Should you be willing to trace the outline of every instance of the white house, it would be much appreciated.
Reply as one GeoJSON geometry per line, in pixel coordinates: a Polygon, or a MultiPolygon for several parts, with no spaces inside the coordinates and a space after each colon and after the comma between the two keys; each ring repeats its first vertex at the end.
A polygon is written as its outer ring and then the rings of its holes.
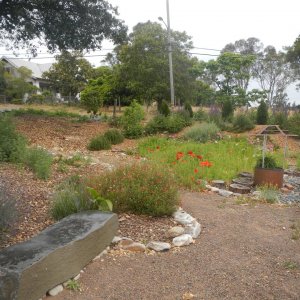
{"type": "Polygon", "coordinates": [[[25,67],[33,72],[32,73],[31,77],[27,80],[39,89],[38,93],[42,92],[44,90],[49,90],[50,88],[49,81],[41,77],[44,72],[49,70],[52,64],[50,63],[40,64],[16,58],[12,58],[3,56],[1,59],[5,64],[5,70],[10,73],[16,77],[20,76],[19,75],[17,69],[21,67],[25,67]]]}

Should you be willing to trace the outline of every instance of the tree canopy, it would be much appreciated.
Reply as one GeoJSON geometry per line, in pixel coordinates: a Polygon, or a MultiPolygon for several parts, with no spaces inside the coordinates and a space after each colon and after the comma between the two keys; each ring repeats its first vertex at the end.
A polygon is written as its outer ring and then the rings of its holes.
{"type": "Polygon", "coordinates": [[[50,51],[69,49],[81,50],[86,49],[94,49],[99,48],[104,38],[110,39],[118,44],[126,38],[127,27],[117,17],[117,9],[104,0],[65,0],[61,1],[43,0],[2,0],[0,3],[0,39],[12,42],[14,47],[18,48],[25,44],[27,46],[36,51],[36,42],[43,40],[50,51]]]}

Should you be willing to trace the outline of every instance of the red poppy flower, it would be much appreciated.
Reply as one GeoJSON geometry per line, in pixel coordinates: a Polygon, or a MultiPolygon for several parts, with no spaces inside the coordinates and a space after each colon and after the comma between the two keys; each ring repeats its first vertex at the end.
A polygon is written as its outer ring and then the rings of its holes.
{"type": "Polygon", "coordinates": [[[177,152],[176,157],[177,160],[181,159],[184,155],[184,153],[182,152],[177,152]]]}
{"type": "Polygon", "coordinates": [[[198,173],[200,171],[198,169],[194,169],[194,173],[198,173]]]}
{"type": "Polygon", "coordinates": [[[195,156],[200,160],[203,160],[203,157],[200,155],[195,156]]]}
{"type": "Polygon", "coordinates": [[[212,165],[212,163],[208,161],[202,161],[201,163],[200,161],[200,166],[203,167],[211,167],[212,165]]]}

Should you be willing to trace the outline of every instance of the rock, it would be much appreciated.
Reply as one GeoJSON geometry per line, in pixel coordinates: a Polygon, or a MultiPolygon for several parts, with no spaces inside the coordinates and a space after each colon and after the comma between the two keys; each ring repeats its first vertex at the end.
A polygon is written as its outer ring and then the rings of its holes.
{"type": "Polygon", "coordinates": [[[183,210],[177,210],[173,215],[173,219],[174,217],[175,221],[183,225],[186,225],[190,223],[195,220],[194,218],[183,210]]]}
{"type": "Polygon", "coordinates": [[[168,237],[169,237],[173,238],[183,234],[185,230],[183,227],[179,226],[175,226],[168,230],[168,237]]]}
{"type": "Polygon", "coordinates": [[[253,174],[249,172],[241,172],[239,175],[239,176],[244,177],[251,178],[252,179],[253,178],[253,174]]]}
{"type": "Polygon", "coordinates": [[[174,246],[179,247],[191,244],[192,242],[193,244],[193,239],[191,235],[189,234],[184,234],[180,236],[174,238],[172,242],[174,246]]]}
{"type": "Polygon", "coordinates": [[[224,189],[225,187],[225,181],[221,180],[212,180],[211,185],[214,187],[221,188],[219,189],[224,189]]]}
{"type": "Polygon", "coordinates": [[[154,250],[158,252],[162,252],[167,251],[171,248],[171,245],[169,243],[163,242],[151,241],[153,242],[148,243],[148,245],[146,247],[150,249],[154,250]]]}
{"type": "Polygon", "coordinates": [[[289,190],[293,190],[294,188],[291,184],[287,183],[285,183],[284,186],[284,188],[287,188],[289,190]]]}
{"type": "Polygon", "coordinates": [[[122,239],[123,241],[123,238],[118,236],[115,236],[112,241],[112,244],[116,244],[120,242],[122,239]]]}
{"type": "Polygon", "coordinates": [[[246,194],[250,193],[250,187],[238,184],[232,184],[229,186],[229,190],[233,192],[234,193],[246,194]]]}
{"type": "Polygon", "coordinates": [[[81,274],[80,273],[73,278],[75,281],[76,281],[80,279],[81,274]]]}
{"type": "Polygon", "coordinates": [[[59,293],[63,291],[64,287],[63,289],[63,285],[60,284],[48,291],[48,294],[51,296],[55,296],[59,294],[59,293]]]}
{"type": "Polygon", "coordinates": [[[205,189],[211,190],[212,186],[207,184],[205,187],[207,188],[205,189]]]}
{"type": "Polygon", "coordinates": [[[220,189],[216,187],[211,187],[211,191],[214,192],[218,193],[220,189]]]}
{"type": "Polygon", "coordinates": [[[239,177],[241,178],[236,178],[232,180],[232,184],[233,183],[249,187],[252,187],[254,183],[254,182],[251,178],[245,177],[239,177]]]}
{"type": "Polygon", "coordinates": [[[126,247],[134,243],[134,241],[130,239],[122,239],[118,244],[119,247],[122,248],[126,247]]]}
{"type": "Polygon", "coordinates": [[[279,190],[283,193],[289,193],[292,191],[287,188],[283,187],[279,190]]]}
{"type": "Polygon", "coordinates": [[[191,294],[193,293],[188,292],[184,294],[183,293],[182,300],[190,300],[195,298],[195,295],[191,294]]]}
{"type": "Polygon", "coordinates": [[[224,197],[228,197],[234,194],[233,193],[233,192],[221,189],[218,191],[219,195],[220,195],[224,197]]]}
{"type": "Polygon", "coordinates": [[[191,223],[186,225],[184,231],[185,234],[188,234],[192,236],[192,238],[196,238],[200,235],[201,231],[201,227],[200,223],[199,223],[195,220],[191,223]]]}
{"type": "Polygon", "coordinates": [[[126,246],[122,246],[122,249],[134,252],[145,252],[146,248],[144,244],[135,242],[132,243],[126,246]]]}
{"type": "Polygon", "coordinates": [[[256,197],[260,197],[261,195],[261,191],[255,191],[251,194],[256,197]]]}
{"type": "Polygon", "coordinates": [[[118,222],[117,215],[110,213],[106,213],[94,211],[88,211],[71,215],[47,228],[37,235],[25,242],[8,247],[0,251],[0,273],[4,274],[0,279],[0,299],[37,299],[43,296],[53,287],[77,275],[92,259],[109,245],[116,234],[118,227],[118,222]]]}

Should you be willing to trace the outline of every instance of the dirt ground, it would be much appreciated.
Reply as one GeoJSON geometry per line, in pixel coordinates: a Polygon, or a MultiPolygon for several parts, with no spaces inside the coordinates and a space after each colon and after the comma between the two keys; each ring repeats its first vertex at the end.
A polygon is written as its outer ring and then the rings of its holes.
{"type": "Polygon", "coordinates": [[[113,251],[104,257],[89,264],[81,275],[79,282],[81,290],[77,292],[66,290],[52,299],[56,300],[111,299],[213,299],[300,299],[300,267],[293,269],[291,263],[300,265],[300,240],[295,241],[291,239],[293,222],[300,217],[300,208],[261,204],[254,206],[237,205],[233,199],[225,202],[223,198],[201,193],[182,192],[183,208],[194,216],[202,225],[202,233],[193,245],[178,249],[174,247],[170,252],[152,255],[142,254],[118,254],[113,251]],[[187,298],[188,293],[192,294],[195,298],[187,298]]]}
{"type": "MultiPolygon", "coordinates": [[[[300,207],[259,204],[255,206],[248,204],[238,205],[233,199],[229,200],[207,193],[194,193],[181,191],[182,206],[202,224],[202,233],[193,245],[181,248],[174,248],[167,253],[155,254],[134,254],[112,251],[102,258],[89,264],[79,280],[81,291],[76,292],[67,290],[53,299],[188,299],[188,293],[193,294],[195,299],[300,299],[300,240],[292,240],[293,226],[300,217],[300,207]]],[[[120,145],[114,146],[112,151],[91,152],[85,148],[90,138],[109,129],[107,124],[92,123],[86,124],[72,123],[65,119],[38,117],[19,117],[16,123],[18,131],[26,136],[30,144],[46,148],[56,155],[70,156],[78,152],[91,158],[92,163],[78,167],[69,166],[65,173],[58,171],[58,165],[54,164],[51,177],[48,181],[37,180],[29,170],[9,164],[0,164],[0,189],[4,189],[17,203],[19,214],[18,220],[11,232],[7,234],[6,242],[0,244],[0,248],[26,240],[39,232],[54,222],[49,215],[49,199],[56,185],[72,174],[88,174],[101,173],[110,167],[134,162],[140,157],[128,154],[133,152],[137,142],[127,140],[120,145]]],[[[166,230],[175,224],[168,218],[161,219],[128,215],[118,217],[126,220],[120,223],[120,235],[127,236],[139,241],[159,240],[164,239],[166,230]]]]}

